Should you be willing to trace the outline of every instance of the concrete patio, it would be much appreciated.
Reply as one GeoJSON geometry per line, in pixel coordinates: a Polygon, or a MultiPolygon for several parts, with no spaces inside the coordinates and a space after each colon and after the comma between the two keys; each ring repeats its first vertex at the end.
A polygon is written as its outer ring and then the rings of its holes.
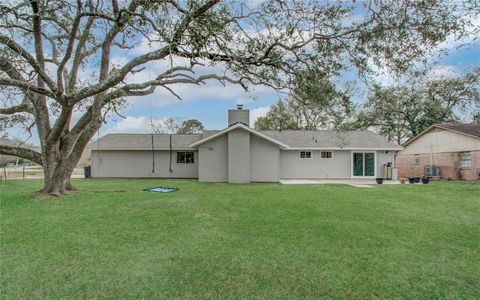
{"type": "MultiPolygon", "coordinates": [[[[360,179],[340,180],[333,179],[329,180],[303,179],[302,180],[298,179],[283,179],[279,181],[282,184],[291,184],[295,185],[310,184],[344,184],[356,187],[368,188],[372,188],[373,186],[378,185],[374,179],[368,179],[358,180],[360,179]]],[[[391,185],[400,184],[400,181],[396,180],[383,180],[383,184],[387,185],[391,185]]]]}

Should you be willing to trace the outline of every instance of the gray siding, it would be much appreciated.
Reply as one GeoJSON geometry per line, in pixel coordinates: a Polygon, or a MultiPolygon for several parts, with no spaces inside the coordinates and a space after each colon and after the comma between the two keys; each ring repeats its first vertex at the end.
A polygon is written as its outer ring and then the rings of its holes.
{"type": "Polygon", "coordinates": [[[242,129],[236,129],[228,132],[228,183],[246,183],[250,182],[250,133],[242,129]]]}
{"type": "Polygon", "coordinates": [[[280,151],[278,145],[272,143],[256,136],[251,134],[250,137],[250,163],[251,181],[258,182],[278,182],[279,178],[279,171],[280,151]]]}
{"type": "MultiPolygon", "coordinates": [[[[321,150],[312,150],[312,159],[301,159],[298,150],[280,150],[279,146],[254,135],[242,129],[235,129],[201,145],[197,151],[193,151],[195,155],[195,164],[176,164],[176,151],[173,151],[172,160],[173,173],[169,173],[169,151],[161,150],[155,151],[155,169],[152,174],[152,152],[147,150],[92,150],[92,177],[126,177],[149,178],[199,178],[199,181],[208,182],[228,182],[235,183],[262,182],[277,182],[280,178],[285,179],[351,179],[352,150],[341,150],[333,151],[333,159],[322,159],[320,156],[321,150]]],[[[376,151],[376,177],[382,177],[385,163],[394,161],[395,151],[376,151]]]]}
{"type": "Polygon", "coordinates": [[[389,151],[386,153],[387,151],[377,151],[377,170],[376,177],[383,177],[387,176],[384,173],[384,165],[388,162],[392,162],[394,165],[394,161],[395,151],[389,151]]]}
{"type": "MultiPolygon", "coordinates": [[[[287,150],[280,150],[280,178],[289,179],[350,179],[352,174],[351,166],[352,152],[363,152],[361,151],[340,150],[334,151],[334,159],[320,159],[320,150],[312,150],[312,159],[300,159],[299,155],[299,151],[287,150]]],[[[377,165],[376,170],[376,177],[383,177],[384,165],[388,162],[394,162],[395,151],[372,151],[376,153],[376,161],[377,165]]]]}
{"type": "Polygon", "coordinates": [[[249,110],[241,110],[235,109],[237,110],[229,110],[228,113],[228,125],[230,126],[236,123],[242,123],[248,126],[249,126],[249,110]]]}
{"type": "Polygon", "coordinates": [[[204,182],[228,182],[228,152],[227,135],[224,135],[217,138],[207,142],[203,144],[199,147],[199,181],[204,182]]]}
{"type": "Polygon", "coordinates": [[[155,168],[152,174],[152,151],[107,150],[101,151],[92,150],[92,177],[114,177],[127,178],[134,177],[147,178],[151,177],[156,178],[198,178],[198,156],[197,151],[194,151],[194,164],[176,164],[176,150],[172,154],[172,173],[169,172],[169,151],[155,151],[155,168]]]}
{"type": "Polygon", "coordinates": [[[333,151],[333,159],[321,159],[319,150],[312,150],[312,159],[301,159],[300,156],[299,151],[289,150],[280,150],[280,178],[287,179],[343,179],[350,178],[351,168],[351,151],[333,151]]]}

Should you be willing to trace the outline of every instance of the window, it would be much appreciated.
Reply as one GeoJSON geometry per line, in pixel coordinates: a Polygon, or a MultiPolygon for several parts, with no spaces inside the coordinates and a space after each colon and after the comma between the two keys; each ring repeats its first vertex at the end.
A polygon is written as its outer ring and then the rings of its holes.
{"type": "Polygon", "coordinates": [[[308,159],[312,158],[311,153],[311,151],[300,151],[300,158],[304,159],[308,159]]]}
{"type": "Polygon", "coordinates": [[[324,159],[332,159],[333,157],[333,152],[329,151],[322,151],[321,154],[321,158],[324,159]]]}
{"type": "Polygon", "coordinates": [[[421,155],[417,154],[415,156],[415,165],[419,165],[420,163],[420,156],[421,155]]]}
{"type": "Polygon", "coordinates": [[[463,153],[460,153],[459,158],[459,163],[460,169],[470,169],[471,167],[471,154],[467,152],[463,153]]]}
{"type": "Polygon", "coordinates": [[[193,164],[194,162],[194,152],[177,152],[177,163],[193,164]]]}

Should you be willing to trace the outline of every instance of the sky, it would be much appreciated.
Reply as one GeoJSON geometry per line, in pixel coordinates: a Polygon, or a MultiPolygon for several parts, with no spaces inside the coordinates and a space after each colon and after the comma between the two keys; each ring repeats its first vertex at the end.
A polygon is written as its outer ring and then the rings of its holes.
{"type": "MultiPolygon", "coordinates": [[[[234,108],[236,104],[244,104],[244,108],[251,111],[251,126],[258,117],[266,114],[270,106],[275,104],[279,99],[286,96],[267,87],[261,86],[256,86],[246,93],[241,87],[231,84],[224,86],[216,82],[210,82],[200,86],[179,86],[174,90],[182,97],[181,101],[167,91],[158,91],[150,96],[139,98],[132,98],[128,100],[128,106],[121,112],[127,118],[114,117],[100,129],[100,136],[113,132],[146,133],[150,132],[148,124],[151,119],[158,120],[174,116],[182,117],[186,119],[195,118],[201,121],[207,129],[221,129],[225,127],[227,122],[227,110],[234,108]]],[[[431,72],[433,76],[456,76],[462,74],[469,69],[480,64],[480,42],[456,49],[451,49],[449,53],[435,63],[431,72]]],[[[394,80],[387,75],[380,75],[379,79],[387,83],[394,80]]]]}
{"type": "MultiPolygon", "coordinates": [[[[178,85],[174,91],[183,99],[180,100],[166,90],[158,90],[150,96],[128,98],[127,106],[119,112],[126,118],[122,118],[118,116],[111,116],[98,132],[94,139],[110,133],[151,133],[149,125],[151,119],[158,121],[170,117],[180,117],[186,119],[194,118],[200,120],[206,129],[217,130],[225,128],[227,123],[227,110],[235,108],[236,104],[244,104],[244,109],[250,109],[250,121],[252,126],[257,118],[266,114],[271,106],[285,96],[268,87],[262,86],[252,86],[247,93],[240,86],[229,84],[225,86],[215,81],[210,81],[203,85],[178,85]]],[[[436,62],[431,72],[433,76],[457,76],[476,66],[480,66],[480,41],[457,49],[452,47],[449,53],[436,62]]],[[[386,84],[391,83],[395,80],[386,74],[380,74],[378,78],[386,84]]],[[[12,137],[19,136],[23,139],[27,135],[17,129],[13,129],[8,136],[12,137]]],[[[27,142],[38,146],[39,139],[34,132],[27,142]]],[[[148,69],[143,76],[151,77],[155,70],[148,69]]],[[[346,74],[343,79],[351,80],[351,74],[346,74]]],[[[357,94],[356,102],[361,101],[357,94]]],[[[161,69],[162,65],[158,65],[156,69],[161,69]]]]}
{"type": "MultiPolygon", "coordinates": [[[[252,86],[247,93],[240,86],[229,84],[225,86],[215,81],[209,81],[205,84],[199,85],[178,85],[174,87],[175,92],[183,99],[180,100],[168,91],[160,88],[153,94],[148,96],[127,98],[127,106],[119,112],[127,118],[112,115],[99,131],[97,137],[110,133],[151,133],[149,126],[150,120],[158,121],[170,117],[178,117],[186,119],[194,118],[200,120],[206,128],[212,130],[225,128],[227,123],[227,110],[235,108],[235,104],[244,104],[244,108],[250,110],[250,120],[252,125],[258,117],[265,115],[271,106],[287,95],[281,94],[268,87],[262,86],[252,86]]],[[[458,44],[454,41],[448,41],[441,45],[449,49],[448,53],[436,61],[431,72],[432,76],[457,76],[476,66],[480,66],[480,40],[457,49],[458,44]]],[[[144,71],[134,75],[128,81],[139,82],[149,80],[156,74],[163,72],[168,66],[168,61],[154,62],[144,71]]],[[[136,55],[148,52],[155,46],[143,42],[126,54],[113,53],[112,63],[120,66],[136,55]]],[[[387,84],[395,83],[395,79],[384,72],[377,76],[377,80],[387,84]]],[[[26,135],[17,128],[8,133],[10,137],[18,136],[23,139],[26,135]]],[[[347,73],[340,77],[340,81],[353,79],[352,73],[347,73]]],[[[28,142],[34,144],[40,144],[35,132],[28,142]]],[[[353,102],[361,102],[363,95],[354,95],[353,102]]],[[[78,112],[74,114],[74,122],[82,115],[78,112]]],[[[88,79],[88,69],[83,76],[88,79]]],[[[216,70],[218,74],[222,70],[216,70]]]]}

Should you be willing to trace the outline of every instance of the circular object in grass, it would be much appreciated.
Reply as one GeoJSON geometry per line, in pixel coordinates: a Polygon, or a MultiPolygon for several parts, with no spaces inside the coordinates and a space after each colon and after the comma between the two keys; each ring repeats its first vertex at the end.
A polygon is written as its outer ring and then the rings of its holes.
{"type": "Polygon", "coordinates": [[[178,188],[164,187],[155,187],[151,188],[143,189],[143,191],[157,193],[167,193],[174,192],[179,190],[178,188]]]}

